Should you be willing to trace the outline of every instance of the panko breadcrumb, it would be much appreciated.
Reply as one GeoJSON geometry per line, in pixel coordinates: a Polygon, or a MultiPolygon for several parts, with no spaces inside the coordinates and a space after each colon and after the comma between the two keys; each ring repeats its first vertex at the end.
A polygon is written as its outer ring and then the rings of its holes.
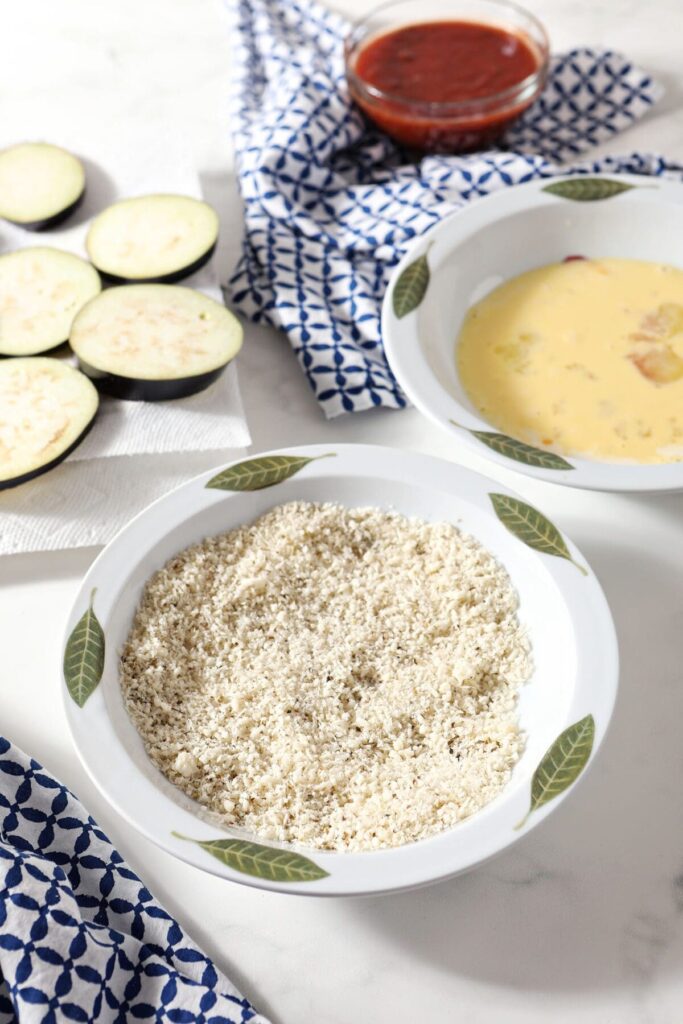
{"type": "Polygon", "coordinates": [[[517,617],[517,595],[504,568],[476,540],[447,523],[427,523],[375,508],[348,509],[339,505],[295,502],[275,507],[253,523],[209,539],[180,553],[148,581],[121,657],[121,680],[126,706],[153,763],[173,783],[227,825],[244,827],[259,837],[330,850],[365,850],[398,846],[445,830],[482,808],[504,788],[524,746],[517,719],[518,690],[530,673],[529,645],[517,617]]]}

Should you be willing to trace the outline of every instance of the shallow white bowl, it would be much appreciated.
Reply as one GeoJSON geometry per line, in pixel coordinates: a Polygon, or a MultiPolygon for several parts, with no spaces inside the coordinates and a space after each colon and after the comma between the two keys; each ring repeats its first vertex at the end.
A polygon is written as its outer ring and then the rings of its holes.
{"type": "MultiPolygon", "coordinates": [[[[425,884],[465,871],[508,846],[557,807],[581,773],[582,761],[593,756],[604,736],[617,690],[618,660],[614,627],[602,590],[580,553],[557,533],[555,554],[536,551],[504,525],[494,510],[491,494],[500,494],[499,501],[522,501],[498,484],[452,463],[417,454],[371,446],[337,445],[289,449],[286,454],[309,461],[286,480],[259,490],[236,492],[206,487],[217,471],[202,474],[155,502],[119,533],[102,552],[85,577],[69,617],[66,634],[97,639],[98,628],[92,616],[83,623],[90,601],[104,638],[105,652],[101,673],[95,647],[85,654],[76,647],[76,665],[92,668],[88,698],[74,689],[74,639],[69,649],[71,690],[62,682],[68,720],[78,753],[95,784],[125,819],[162,848],[201,869],[235,881],[270,889],[315,895],[356,895],[392,891],[425,884]],[[428,521],[450,521],[480,540],[505,565],[520,596],[519,614],[533,644],[534,674],[520,696],[520,719],[527,736],[526,749],[503,793],[481,812],[436,837],[389,850],[364,853],[331,853],[295,848],[325,875],[309,881],[255,877],[212,855],[209,850],[173,833],[204,841],[244,838],[244,834],[214,825],[200,808],[170,784],[148,760],[141,740],[125,710],[120,689],[118,660],[146,580],[175,554],[190,545],[254,519],[274,505],[296,499],[388,508],[428,521]],[[583,745],[564,744],[570,761],[560,766],[556,795],[529,813],[533,778],[546,751],[566,728],[586,718],[583,745]]],[[[553,534],[548,520],[537,522],[547,540],[553,534]]],[[[536,512],[522,503],[527,519],[536,512]]]]}
{"type": "Polygon", "coordinates": [[[410,400],[420,411],[450,433],[457,442],[500,464],[535,477],[582,488],[622,491],[674,491],[683,489],[683,462],[653,465],[608,462],[568,456],[569,469],[545,468],[524,463],[489,447],[495,427],[483,420],[468,398],[458,376],[455,355],[457,338],[467,309],[502,282],[533,268],[560,261],[568,255],[633,258],[683,266],[683,183],[636,175],[605,175],[598,179],[627,187],[616,194],[593,201],[570,200],[544,190],[560,182],[585,183],[585,178],[542,179],[496,192],[465,207],[416,240],[393,273],[383,304],[382,327],[385,349],[393,371],[410,400]],[[394,292],[402,274],[425,253],[431,276],[419,306],[399,318],[394,311],[394,292]]]}

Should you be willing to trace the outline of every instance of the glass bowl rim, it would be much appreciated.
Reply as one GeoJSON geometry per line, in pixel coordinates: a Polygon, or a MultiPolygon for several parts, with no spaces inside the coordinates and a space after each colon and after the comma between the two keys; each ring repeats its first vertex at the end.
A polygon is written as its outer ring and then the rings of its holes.
{"type": "MultiPolygon", "coordinates": [[[[531,95],[542,87],[547,75],[550,57],[550,40],[544,25],[534,14],[512,0],[486,0],[487,3],[504,11],[513,12],[530,22],[538,33],[540,41],[532,40],[539,59],[539,65],[531,74],[503,90],[468,99],[444,101],[425,101],[386,91],[370,84],[357,74],[352,62],[360,43],[359,34],[370,19],[382,11],[404,4],[408,0],[386,0],[353,22],[344,42],[344,58],[348,83],[361,94],[375,101],[384,101],[432,116],[470,115],[479,111],[497,110],[516,105],[528,91],[531,95]]],[[[477,22],[476,17],[457,19],[477,22]]],[[[404,24],[421,24],[417,21],[404,24]]],[[[519,35],[528,35],[520,31],[519,35]]]]}

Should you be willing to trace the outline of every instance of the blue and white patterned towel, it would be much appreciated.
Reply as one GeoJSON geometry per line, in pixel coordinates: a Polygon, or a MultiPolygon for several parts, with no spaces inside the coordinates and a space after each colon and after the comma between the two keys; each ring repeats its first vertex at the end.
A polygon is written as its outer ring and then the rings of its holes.
{"type": "MultiPolygon", "coordinates": [[[[547,88],[538,102],[508,135],[507,149],[460,157],[428,157],[411,165],[392,142],[369,127],[350,103],[344,79],[343,42],[348,23],[312,0],[230,0],[236,63],[231,117],[246,223],[243,256],[231,282],[233,303],[252,319],[284,330],[327,417],[376,406],[401,407],[407,404],[387,364],[381,344],[380,305],[390,272],[412,240],[469,200],[504,186],[556,173],[593,145],[605,141],[644,114],[660,94],[659,86],[619,54],[580,48],[554,58],[547,88]]],[[[575,165],[576,170],[660,174],[676,167],[655,156],[632,155],[575,165]]]]}
{"type": "Polygon", "coordinates": [[[0,1024],[60,1024],[65,1021],[125,1024],[138,1020],[174,1024],[268,1024],[194,944],[127,865],[77,799],[36,762],[0,736],[0,1024]]]}

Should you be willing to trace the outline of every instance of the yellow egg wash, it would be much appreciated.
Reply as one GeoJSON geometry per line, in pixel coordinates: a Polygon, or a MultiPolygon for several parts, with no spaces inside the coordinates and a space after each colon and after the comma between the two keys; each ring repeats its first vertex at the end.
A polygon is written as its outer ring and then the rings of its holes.
{"type": "Polygon", "coordinates": [[[603,460],[648,463],[673,462],[683,460],[683,270],[661,264],[625,259],[573,259],[535,269],[502,284],[469,310],[460,332],[456,354],[460,378],[474,406],[490,424],[506,434],[541,448],[603,460]]]}

